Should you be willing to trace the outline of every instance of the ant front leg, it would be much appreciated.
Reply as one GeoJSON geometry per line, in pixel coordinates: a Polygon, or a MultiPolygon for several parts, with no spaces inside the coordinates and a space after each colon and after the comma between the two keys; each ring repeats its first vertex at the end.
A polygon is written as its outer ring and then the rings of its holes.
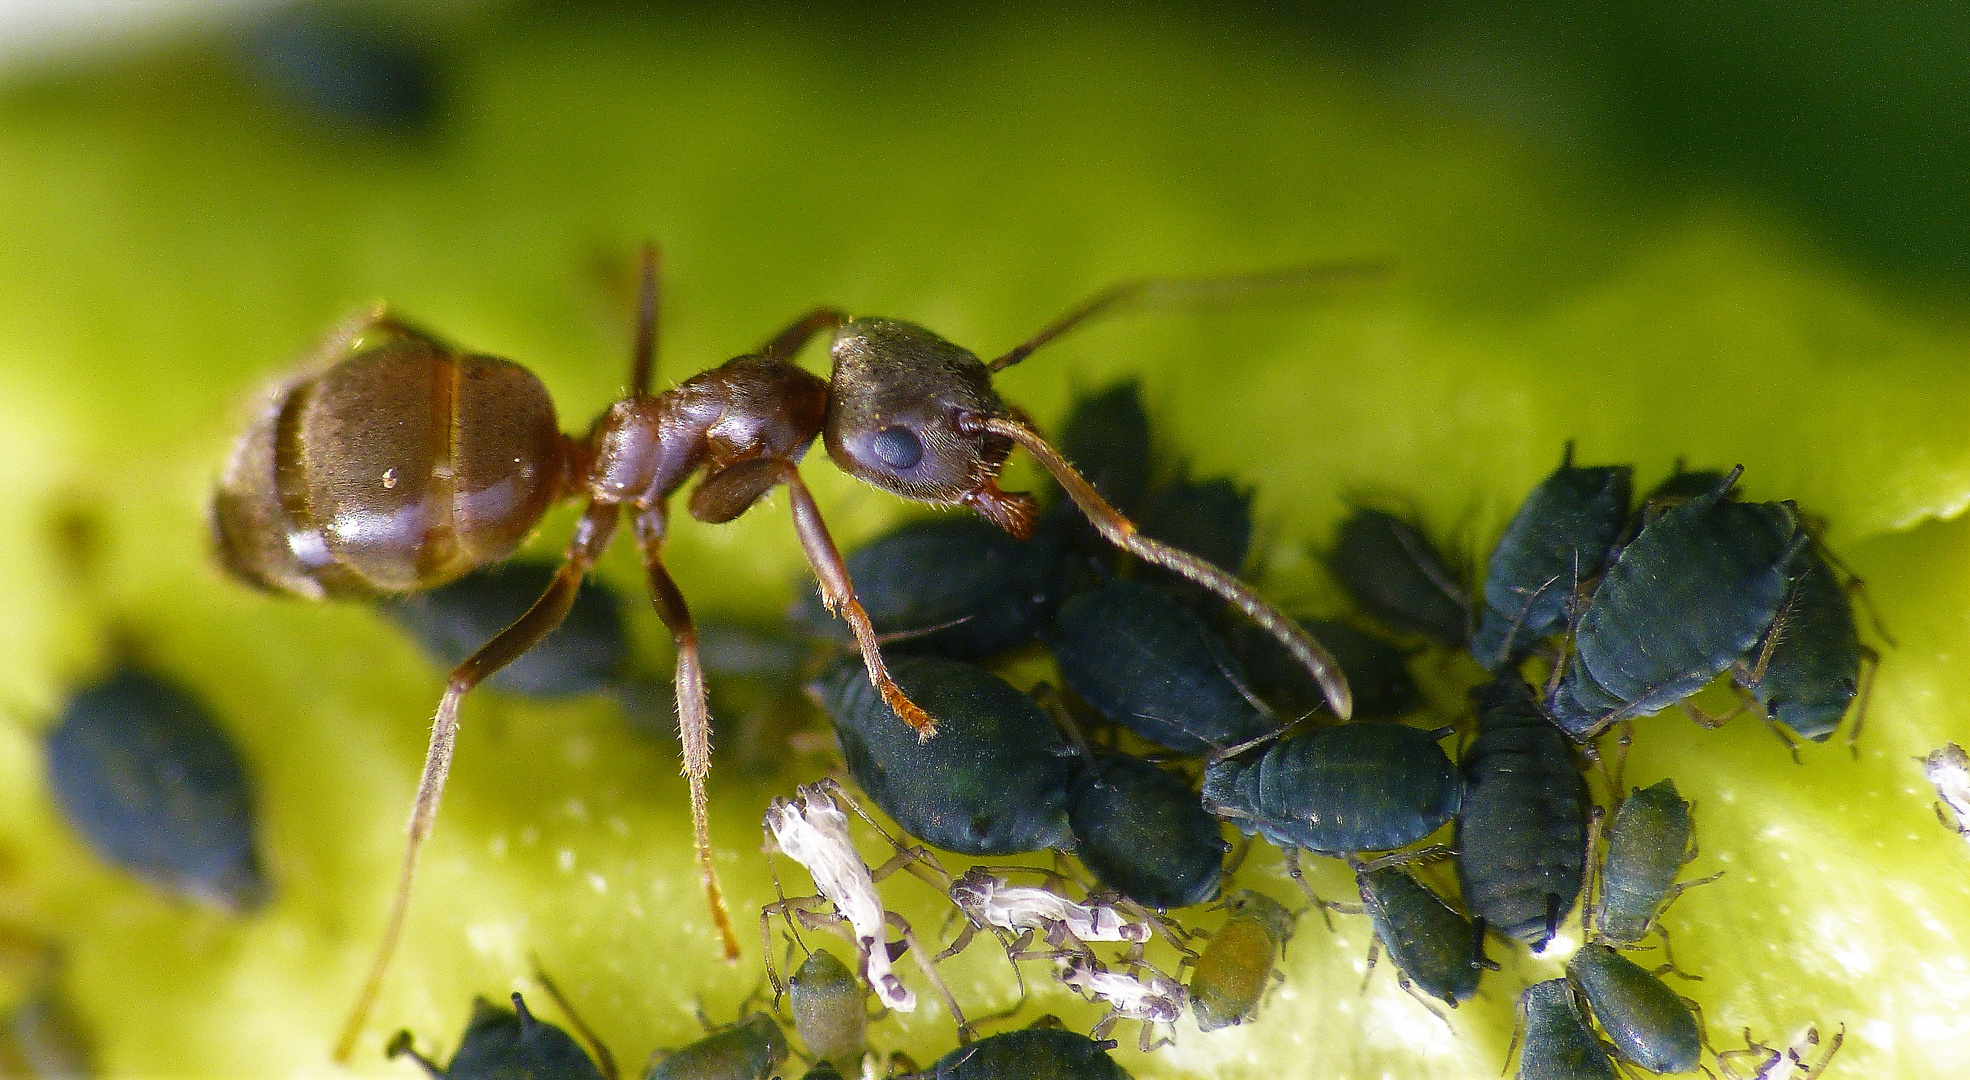
{"type": "Polygon", "coordinates": [[[432,723],[429,745],[412,812],[402,866],[382,940],[335,1047],[334,1061],[347,1063],[376,1000],[404,926],[419,856],[432,828],[449,771],[463,699],[468,692],[533,647],[562,623],[572,606],[581,580],[606,548],[620,520],[619,506],[591,500],[577,526],[565,559],[548,588],[528,611],[452,671],[432,723]]]}
{"type": "Polygon", "coordinates": [[[830,536],[814,498],[792,462],[775,461],[781,481],[787,485],[796,534],[820,585],[824,605],[848,622],[856,637],[870,680],[893,712],[926,740],[936,733],[936,722],[905,695],[888,673],[873,626],[855,594],[845,561],[830,536]]]}
{"type": "Polygon", "coordinates": [[[1160,566],[1202,586],[1238,608],[1282,644],[1312,676],[1333,712],[1344,721],[1352,715],[1352,696],[1345,677],[1331,655],[1297,623],[1251,591],[1234,576],[1204,559],[1141,534],[1134,523],[1110,504],[1057,450],[1028,425],[1007,417],[969,416],[960,419],[960,428],[1002,436],[1027,450],[1056,480],[1105,541],[1149,563],[1160,566]]]}
{"type": "Polygon", "coordinates": [[[706,783],[710,767],[711,722],[707,690],[695,626],[685,600],[662,561],[661,547],[667,531],[667,509],[661,500],[638,512],[633,522],[653,605],[672,637],[676,647],[675,691],[685,772],[689,788],[695,850],[706,900],[725,960],[737,960],[740,950],[724,901],[711,854],[706,783]]]}

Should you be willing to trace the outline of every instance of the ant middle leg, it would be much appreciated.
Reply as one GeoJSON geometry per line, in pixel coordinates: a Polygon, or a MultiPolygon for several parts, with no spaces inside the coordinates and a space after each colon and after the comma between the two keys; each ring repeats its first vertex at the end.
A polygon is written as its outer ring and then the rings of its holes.
{"type": "Polygon", "coordinates": [[[653,606],[673,638],[676,649],[675,689],[684,766],[692,813],[694,846],[707,905],[726,960],[736,960],[740,953],[712,859],[709,833],[706,782],[710,768],[711,722],[707,690],[695,626],[683,596],[662,561],[661,547],[666,533],[667,511],[662,501],[638,512],[633,522],[644,563],[653,606]]]}
{"type": "Polygon", "coordinates": [[[346,1063],[373,1007],[402,932],[422,846],[432,830],[452,759],[463,698],[468,692],[533,647],[562,623],[572,606],[581,580],[607,546],[620,520],[620,507],[591,500],[577,526],[565,559],[548,588],[528,611],[452,671],[432,723],[429,745],[410,820],[405,851],[397,885],[381,942],[333,1051],[334,1061],[346,1063]]]}

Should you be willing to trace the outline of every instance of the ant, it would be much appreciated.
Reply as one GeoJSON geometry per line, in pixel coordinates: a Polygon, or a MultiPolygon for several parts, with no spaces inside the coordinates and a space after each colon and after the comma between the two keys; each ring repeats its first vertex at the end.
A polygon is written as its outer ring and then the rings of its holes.
{"type": "Polygon", "coordinates": [[[1107,542],[1199,583],[1234,604],[1281,641],[1317,680],[1337,715],[1350,715],[1349,689],[1330,655],[1298,625],[1217,566],[1138,533],[993,387],[991,376],[1092,318],[1132,304],[1204,300],[1376,270],[1371,265],[1331,264],[1236,279],[1137,279],[1104,290],[991,363],[915,324],[817,308],[753,351],[653,395],[658,303],[658,252],[644,245],[629,390],[580,437],[562,434],[547,389],[530,371],[508,360],[464,352],[376,307],[344,321],[293,374],[271,388],[227,461],[210,519],[220,559],[230,574],[265,591],[313,598],[371,597],[432,589],[512,555],[554,503],[568,497],[586,501],[559,571],[531,609],[452,671],[435,715],[397,888],[378,950],[337,1046],[336,1059],[346,1061],[377,995],[405,921],[419,850],[431,830],[449,768],[463,696],[554,630],[627,512],[642,555],[651,599],[676,646],[676,701],[702,886],[727,960],[739,953],[711,860],[705,794],[711,728],[697,634],[685,600],[662,561],[671,496],[702,471],[687,510],[702,523],[730,522],[780,484],[788,489],[795,531],[829,609],[850,624],[872,683],[898,717],[928,739],[937,725],[893,683],[844,562],[796,465],[818,436],[839,468],[878,488],[922,503],[969,507],[1020,540],[1031,534],[1039,508],[1031,494],[1001,491],[996,478],[1016,444],[1047,468],[1107,542]],[[832,378],[825,380],[790,362],[806,342],[831,333],[832,378]]]}

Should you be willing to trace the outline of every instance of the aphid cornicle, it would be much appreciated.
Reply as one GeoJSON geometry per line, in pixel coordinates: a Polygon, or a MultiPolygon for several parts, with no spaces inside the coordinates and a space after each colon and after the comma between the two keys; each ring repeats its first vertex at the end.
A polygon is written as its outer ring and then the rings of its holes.
{"type": "Polygon", "coordinates": [[[442,1068],[414,1049],[412,1033],[403,1030],[390,1041],[386,1053],[391,1057],[408,1056],[436,1080],[503,1080],[510,1077],[553,1077],[569,1080],[615,1080],[613,1066],[604,1072],[575,1038],[558,1027],[535,1018],[518,992],[513,994],[511,1011],[481,998],[475,999],[472,1016],[448,1065],[442,1068]]]}
{"type": "Polygon", "coordinates": [[[1086,320],[1132,304],[1190,301],[1328,279],[1360,267],[1331,266],[1242,279],[1133,281],[1105,290],[991,363],[919,326],[818,308],[754,351],[652,395],[657,303],[656,252],[645,248],[640,317],[627,395],[610,406],[583,437],[562,435],[546,388],[526,369],[507,360],[462,352],[378,310],[348,321],[296,373],[273,388],[231,454],[214,499],[211,523],[222,563],[238,579],[269,591],[310,598],[368,596],[429,590],[511,555],[555,502],[573,498],[586,504],[558,574],[531,610],[453,670],[437,709],[399,882],[377,955],[335,1052],[345,1062],[373,1004],[405,918],[418,853],[431,828],[448,771],[463,696],[555,628],[626,513],[632,519],[654,605],[676,643],[676,694],[701,879],[724,952],[738,955],[711,861],[704,784],[709,768],[709,711],[694,622],[662,558],[671,497],[702,472],[687,506],[692,517],[714,525],[735,519],[776,487],[786,486],[796,534],[829,603],[854,629],[869,677],[896,715],[927,737],[936,723],[892,682],[842,559],[797,466],[817,437],[839,468],[879,489],[923,503],[968,507],[1017,537],[1030,534],[1038,509],[1030,495],[1002,491],[997,476],[1016,445],[1043,465],[1109,543],[1210,587],[1276,635],[1319,678],[1338,714],[1350,711],[1346,684],[1319,644],[1226,571],[1141,535],[995,392],[991,376],[1086,320]],[[825,381],[790,362],[811,338],[831,333],[832,376],[825,381]]]}

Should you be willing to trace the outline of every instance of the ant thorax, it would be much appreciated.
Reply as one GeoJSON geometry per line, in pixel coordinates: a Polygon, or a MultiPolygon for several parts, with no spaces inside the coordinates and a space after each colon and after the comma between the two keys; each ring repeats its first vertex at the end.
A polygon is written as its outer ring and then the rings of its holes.
{"type": "Polygon", "coordinates": [[[893,972],[883,937],[886,916],[870,870],[853,846],[846,815],[820,785],[805,785],[797,789],[795,799],[774,799],[764,818],[779,850],[808,870],[818,892],[831,902],[849,923],[859,949],[866,958],[867,980],[885,1005],[900,1012],[915,1011],[916,997],[893,972]]]}
{"type": "Polygon", "coordinates": [[[1081,942],[1143,942],[1150,936],[1148,923],[1126,919],[1112,904],[1102,902],[1078,903],[1040,886],[1017,886],[976,866],[951,885],[951,900],[976,924],[1010,930],[1035,930],[1049,933],[1059,927],[1081,942]]]}
{"type": "Polygon", "coordinates": [[[1188,999],[1186,989],[1173,979],[1152,971],[1145,977],[1108,970],[1090,956],[1078,953],[1068,953],[1062,957],[1059,977],[1062,982],[1090,1000],[1107,1003],[1117,1017],[1151,1023],[1173,1023],[1180,1017],[1188,999]]]}

